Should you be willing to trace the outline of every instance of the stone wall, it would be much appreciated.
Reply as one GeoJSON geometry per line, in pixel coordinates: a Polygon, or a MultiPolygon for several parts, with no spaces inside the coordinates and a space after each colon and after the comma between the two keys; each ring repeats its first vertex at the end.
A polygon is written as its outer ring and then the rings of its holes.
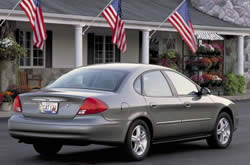
{"type": "MultiPolygon", "coordinates": [[[[225,21],[245,26],[250,27],[250,0],[191,0],[193,6],[199,10],[208,14],[212,16],[216,17],[225,21]]],[[[245,40],[245,56],[246,54],[245,61],[245,73],[249,81],[250,81],[250,37],[246,37],[245,40]]]]}
{"type": "Polygon", "coordinates": [[[16,84],[17,77],[16,76],[16,65],[14,61],[9,61],[3,60],[5,61],[0,61],[0,92],[2,91],[6,91],[10,85],[16,84]]]}
{"type": "Polygon", "coordinates": [[[18,84],[18,78],[17,74],[19,71],[22,72],[27,72],[28,84],[31,87],[39,87],[40,83],[41,83],[42,88],[58,78],[62,75],[68,72],[73,69],[65,68],[46,68],[34,69],[36,68],[30,69],[18,69],[18,71],[16,71],[16,66],[14,62],[7,61],[3,61],[1,62],[0,63],[0,92],[6,91],[9,87],[9,86],[18,84]]]}

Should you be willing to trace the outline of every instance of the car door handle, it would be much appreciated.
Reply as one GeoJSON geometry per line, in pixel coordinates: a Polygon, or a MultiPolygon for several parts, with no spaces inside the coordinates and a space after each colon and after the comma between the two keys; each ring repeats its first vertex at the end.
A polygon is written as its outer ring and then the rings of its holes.
{"type": "Polygon", "coordinates": [[[184,105],[186,108],[191,108],[191,104],[187,102],[185,102],[184,105]]]}
{"type": "Polygon", "coordinates": [[[154,103],[150,103],[150,106],[153,108],[157,108],[159,106],[154,103]]]}

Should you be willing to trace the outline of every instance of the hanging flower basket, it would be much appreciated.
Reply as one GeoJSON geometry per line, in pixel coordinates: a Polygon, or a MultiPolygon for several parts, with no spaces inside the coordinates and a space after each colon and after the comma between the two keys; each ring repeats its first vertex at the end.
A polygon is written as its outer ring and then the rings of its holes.
{"type": "Polygon", "coordinates": [[[11,60],[11,61],[15,60],[17,56],[25,56],[26,54],[25,50],[20,46],[17,42],[10,38],[3,38],[5,39],[0,39],[0,60],[11,60]]]}

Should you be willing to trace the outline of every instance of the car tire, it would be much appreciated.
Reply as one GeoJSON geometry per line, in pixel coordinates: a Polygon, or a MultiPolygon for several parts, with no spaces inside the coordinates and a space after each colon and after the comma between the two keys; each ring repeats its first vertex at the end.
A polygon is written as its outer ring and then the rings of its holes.
{"type": "Polygon", "coordinates": [[[45,156],[48,157],[56,155],[61,149],[62,148],[62,144],[48,143],[35,143],[37,144],[33,144],[33,147],[37,153],[38,152],[41,156],[45,156]]]}
{"type": "Polygon", "coordinates": [[[128,156],[129,160],[135,161],[139,161],[144,159],[147,155],[150,147],[151,142],[151,138],[150,131],[147,124],[142,120],[135,120],[130,126],[128,130],[125,142],[125,150],[128,156]]]}
{"type": "Polygon", "coordinates": [[[227,148],[230,144],[232,140],[233,132],[233,123],[231,118],[229,114],[225,112],[221,112],[223,113],[220,113],[217,119],[215,127],[213,131],[212,132],[212,136],[208,138],[207,137],[207,142],[210,147],[219,149],[223,149],[227,148]]]}

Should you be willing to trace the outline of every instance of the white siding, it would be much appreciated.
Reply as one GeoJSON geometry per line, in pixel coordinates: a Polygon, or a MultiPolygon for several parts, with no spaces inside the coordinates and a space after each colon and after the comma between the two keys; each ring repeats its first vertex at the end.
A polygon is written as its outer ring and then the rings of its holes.
{"type": "Polygon", "coordinates": [[[65,26],[59,25],[55,25],[50,28],[53,32],[53,54],[52,52],[53,58],[53,68],[74,68],[74,61],[75,57],[74,43],[74,27],[72,26],[65,26]]]}
{"type": "MultiPolygon", "coordinates": [[[[67,25],[46,24],[46,26],[47,30],[51,30],[53,33],[53,68],[74,68],[74,41],[75,43],[74,36],[74,26],[68,25],[67,25]]],[[[139,31],[133,30],[127,30],[127,40],[128,52],[125,54],[121,54],[121,62],[128,63],[138,63],[139,61],[139,31]]],[[[87,36],[87,32],[86,34],[83,38],[83,65],[86,66],[87,64],[88,54],[87,36]]],[[[108,35],[112,36],[112,31],[108,28],[95,28],[91,27],[88,32],[93,32],[97,34],[101,34],[108,35]]],[[[29,23],[19,22],[17,22],[17,28],[21,30],[27,30],[31,31],[31,29],[29,23]]]]}
{"type": "Polygon", "coordinates": [[[121,54],[121,62],[126,63],[139,63],[139,31],[128,30],[126,31],[127,37],[127,50],[128,50],[126,54],[121,54]]]}

